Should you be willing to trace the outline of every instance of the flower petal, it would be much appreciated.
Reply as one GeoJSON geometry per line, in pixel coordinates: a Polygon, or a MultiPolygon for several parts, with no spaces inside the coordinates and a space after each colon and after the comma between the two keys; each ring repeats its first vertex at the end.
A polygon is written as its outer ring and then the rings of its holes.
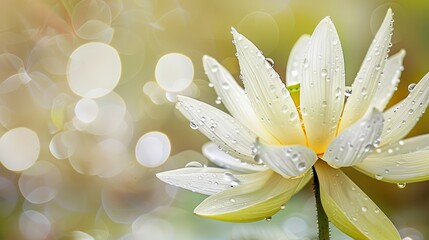
{"type": "Polygon", "coordinates": [[[304,61],[300,98],[301,106],[301,111],[305,127],[308,141],[308,145],[318,153],[323,153],[328,145],[336,135],[336,131],[344,103],[345,78],[344,71],[344,62],[342,50],[339,38],[334,25],[328,16],[320,22],[312,34],[308,52],[304,61]]]}
{"type": "Polygon", "coordinates": [[[225,168],[240,172],[247,173],[262,171],[268,170],[267,166],[260,165],[250,164],[239,159],[231,156],[225,153],[224,151],[220,150],[216,144],[212,142],[204,144],[202,148],[202,152],[210,161],[223,168],[225,168]]]}
{"type": "Polygon", "coordinates": [[[426,160],[429,158],[429,134],[427,134],[400,141],[399,142],[377,149],[377,151],[372,153],[361,163],[355,166],[356,169],[368,175],[369,176],[385,182],[402,183],[418,182],[420,181],[429,180],[429,161],[426,160]]]}
{"type": "Polygon", "coordinates": [[[352,93],[346,102],[339,130],[342,131],[359,119],[368,111],[373,98],[377,90],[377,86],[380,75],[384,66],[390,44],[392,31],[393,15],[391,9],[389,9],[380,28],[377,33],[369,49],[358,73],[352,85],[352,93]]]}
{"type": "Polygon", "coordinates": [[[340,170],[334,169],[319,161],[316,165],[316,171],[319,179],[322,205],[330,221],[342,231],[353,238],[358,239],[401,239],[399,234],[395,227],[387,217],[367,195],[340,170]]]}
{"type": "Polygon", "coordinates": [[[191,128],[200,130],[203,134],[219,145],[222,149],[231,155],[240,158],[240,159],[251,163],[255,163],[253,160],[251,147],[257,137],[249,130],[232,117],[229,115],[207,104],[191,98],[183,96],[178,96],[179,101],[177,105],[178,108],[181,112],[190,122],[191,128]]]}
{"type": "Polygon", "coordinates": [[[289,145],[285,146],[273,145],[268,145],[258,141],[256,144],[259,151],[257,157],[254,159],[259,159],[274,171],[286,178],[297,177],[301,176],[311,168],[318,158],[316,154],[309,148],[305,146],[301,145],[289,145]]]}
{"type": "Polygon", "coordinates": [[[253,131],[257,135],[265,140],[273,143],[277,142],[262,126],[259,122],[259,118],[255,113],[243,89],[238,84],[228,71],[220,64],[215,59],[208,56],[203,56],[203,63],[205,71],[217,94],[221,97],[222,101],[232,116],[238,120],[244,125],[253,131]]]}
{"type": "Polygon", "coordinates": [[[303,178],[297,179],[286,179],[271,171],[265,171],[251,174],[254,181],[250,183],[240,185],[211,196],[204,200],[194,211],[194,213],[201,216],[225,221],[240,222],[247,222],[260,220],[271,216],[280,210],[285,203],[293,196],[297,188],[302,186],[311,179],[312,174],[310,170],[303,178]]]}
{"type": "Polygon", "coordinates": [[[384,117],[386,120],[381,139],[382,140],[381,144],[384,145],[394,142],[398,141],[404,137],[410,132],[426,109],[429,103],[429,72],[423,78],[412,90],[407,97],[400,102],[395,105],[384,112],[384,117]]]}
{"type": "Polygon", "coordinates": [[[351,166],[360,163],[368,154],[374,145],[378,145],[383,126],[383,116],[381,112],[375,108],[374,108],[372,112],[356,123],[338,135],[329,146],[323,157],[323,159],[332,166],[339,167],[351,166]]]}
{"type": "Polygon", "coordinates": [[[376,157],[388,155],[393,155],[409,153],[418,151],[429,150],[429,134],[423,134],[425,135],[421,135],[403,140],[398,141],[394,143],[377,148],[375,152],[374,151],[370,153],[369,157],[376,157]]]}
{"type": "Polygon", "coordinates": [[[397,53],[389,58],[386,62],[383,72],[383,74],[380,78],[379,85],[372,101],[371,106],[377,108],[381,111],[383,111],[390,100],[394,92],[395,91],[400,80],[401,73],[403,68],[403,60],[406,53],[405,50],[402,50],[397,53]]]}
{"type": "Polygon", "coordinates": [[[226,169],[217,168],[209,167],[186,167],[184,168],[178,169],[164,172],[156,174],[159,179],[169,184],[189,190],[207,195],[210,195],[221,192],[232,187],[234,187],[244,183],[252,182],[254,181],[249,175],[237,174],[232,173],[226,169]]]}
{"type": "Polygon", "coordinates": [[[297,110],[288,90],[286,89],[279,76],[274,70],[271,65],[253,43],[240,34],[234,28],[232,31],[237,50],[237,54],[240,66],[242,76],[247,95],[253,107],[260,118],[261,122],[278,141],[282,144],[305,144],[305,138],[297,110]]]}
{"type": "Polygon", "coordinates": [[[286,76],[286,85],[289,86],[301,83],[302,71],[303,64],[307,50],[308,50],[308,46],[311,36],[306,34],[300,37],[294,45],[290,53],[289,58],[287,63],[286,76]]]}

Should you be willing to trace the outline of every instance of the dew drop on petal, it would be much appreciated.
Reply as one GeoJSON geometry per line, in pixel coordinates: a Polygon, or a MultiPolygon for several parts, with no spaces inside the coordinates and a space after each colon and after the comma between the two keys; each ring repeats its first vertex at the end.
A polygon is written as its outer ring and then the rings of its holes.
{"type": "Polygon", "coordinates": [[[189,162],[184,166],[188,168],[190,167],[194,167],[199,168],[204,166],[199,162],[195,161],[190,161],[192,162],[189,162]]]}
{"type": "Polygon", "coordinates": [[[346,93],[344,93],[346,97],[350,97],[352,94],[352,88],[350,87],[346,87],[345,92],[346,93]]]}
{"type": "Polygon", "coordinates": [[[171,148],[170,142],[168,137],[164,134],[160,132],[150,132],[143,135],[138,141],[136,145],[135,151],[135,155],[138,162],[142,165],[148,167],[156,167],[162,165],[166,161],[170,154],[171,148]]]}
{"type": "Polygon", "coordinates": [[[363,212],[367,212],[367,207],[363,206],[361,208],[362,213],[363,212]]]}
{"type": "Polygon", "coordinates": [[[182,54],[178,53],[171,53],[163,56],[159,59],[156,66],[155,73],[156,80],[160,87],[165,90],[171,92],[176,92],[184,90],[191,84],[193,79],[194,73],[194,68],[192,62],[190,58],[182,54]]]}
{"type": "Polygon", "coordinates": [[[73,51],[73,52],[70,56],[67,71],[67,78],[69,86],[74,93],[85,98],[97,98],[105,95],[111,92],[115,88],[119,81],[121,76],[121,60],[117,51],[112,47],[106,44],[98,42],[91,42],[82,45],[73,51]]]}
{"type": "Polygon", "coordinates": [[[302,172],[306,170],[307,166],[305,162],[301,162],[297,165],[298,171],[302,172]]]}
{"type": "Polygon", "coordinates": [[[193,120],[191,120],[190,123],[190,128],[194,130],[198,129],[199,127],[197,123],[193,120]]]}
{"type": "Polygon", "coordinates": [[[402,189],[406,187],[406,183],[397,183],[397,186],[402,189]]]}
{"type": "Polygon", "coordinates": [[[215,101],[216,104],[221,104],[222,102],[222,100],[220,96],[218,96],[215,101]]]}
{"type": "Polygon", "coordinates": [[[40,151],[40,142],[37,134],[33,131],[27,128],[19,127],[10,130],[3,135],[0,139],[0,160],[7,169],[14,171],[22,171],[32,166],[36,161],[39,155],[40,151]]]}
{"type": "Polygon", "coordinates": [[[417,84],[415,83],[411,83],[410,85],[409,83],[408,90],[410,92],[412,92],[417,84]]]}
{"type": "Polygon", "coordinates": [[[376,173],[375,178],[378,180],[382,180],[383,178],[381,175],[377,174],[376,173]]]}

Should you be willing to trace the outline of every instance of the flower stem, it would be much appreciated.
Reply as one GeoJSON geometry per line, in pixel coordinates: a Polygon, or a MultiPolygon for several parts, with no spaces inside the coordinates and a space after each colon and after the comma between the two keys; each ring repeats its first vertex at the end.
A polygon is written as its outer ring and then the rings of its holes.
{"type": "Polygon", "coordinates": [[[316,202],[317,220],[318,227],[319,237],[320,240],[329,240],[330,238],[330,234],[329,223],[328,218],[324,210],[321,202],[320,193],[320,187],[318,177],[315,169],[313,165],[313,172],[314,186],[314,190],[316,202]]]}

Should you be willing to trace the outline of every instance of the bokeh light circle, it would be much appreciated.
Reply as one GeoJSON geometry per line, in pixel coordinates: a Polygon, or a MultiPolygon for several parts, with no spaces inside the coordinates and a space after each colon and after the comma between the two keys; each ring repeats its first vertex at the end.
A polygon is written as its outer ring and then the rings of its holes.
{"type": "Polygon", "coordinates": [[[26,199],[28,201],[35,204],[39,204],[48,202],[53,199],[56,195],[61,185],[62,177],[61,173],[57,167],[51,163],[46,161],[39,161],[30,168],[24,171],[21,175],[18,182],[19,188],[22,194],[26,199]]]}
{"type": "Polygon", "coordinates": [[[142,165],[148,167],[156,167],[162,165],[166,161],[170,154],[171,148],[170,142],[168,136],[160,132],[151,132],[142,136],[138,141],[136,145],[135,151],[135,155],[138,162],[142,165]]]}
{"type": "Polygon", "coordinates": [[[76,117],[81,121],[85,123],[89,123],[93,121],[97,116],[98,112],[98,107],[97,102],[92,99],[86,98],[81,98],[76,104],[74,110],[76,117]]]}
{"type": "Polygon", "coordinates": [[[69,59],[67,71],[67,78],[69,86],[74,93],[85,98],[96,98],[101,97],[111,92],[115,88],[119,81],[121,76],[121,61],[118,52],[112,47],[104,43],[96,42],[91,42],[82,45],[73,51],[69,59]]]}
{"type": "Polygon", "coordinates": [[[20,215],[19,222],[19,226],[21,233],[25,239],[38,240],[47,239],[48,236],[51,229],[51,224],[49,220],[46,216],[39,212],[33,210],[29,210],[24,212],[20,215]]]}
{"type": "Polygon", "coordinates": [[[19,127],[10,130],[3,135],[0,139],[0,160],[7,169],[14,171],[22,171],[32,166],[36,161],[39,155],[40,151],[40,142],[37,134],[32,130],[23,127],[19,127]]]}
{"type": "Polygon", "coordinates": [[[51,140],[49,147],[51,154],[57,159],[65,159],[73,155],[73,153],[74,153],[79,140],[79,138],[75,131],[65,131],[63,132],[57,133],[51,140]]]}
{"type": "Polygon", "coordinates": [[[156,80],[160,87],[165,90],[170,92],[174,92],[181,91],[187,88],[192,82],[194,74],[194,70],[192,62],[190,58],[182,54],[178,53],[171,53],[163,56],[159,59],[156,66],[155,73],[156,80]]]}
{"type": "Polygon", "coordinates": [[[12,213],[16,206],[18,199],[18,193],[12,181],[11,181],[7,178],[0,176],[0,217],[6,217],[10,214],[12,213]]]}

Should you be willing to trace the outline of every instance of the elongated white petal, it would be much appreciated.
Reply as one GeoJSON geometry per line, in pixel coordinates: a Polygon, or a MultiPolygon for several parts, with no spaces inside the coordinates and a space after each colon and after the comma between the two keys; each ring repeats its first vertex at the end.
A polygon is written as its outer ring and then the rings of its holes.
{"type": "Polygon", "coordinates": [[[250,174],[255,181],[232,188],[226,190],[211,196],[204,200],[194,211],[195,214],[202,216],[219,220],[237,222],[244,222],[255,221],[270,217],[281,209],[284,204],[293,196],[297,188],[310,180],[312,175],[309,171],[303,178],[297,179],[286,179],[271,171],[250,174]]]}
{"type": "Polygon", "coordinates": [[[404,137],[410,132],[426,109],[429,103],[429,72],[423,78],[412,90],[408,96],[400,102],[384,112],[384,117],[386,121],[381,138],[382,142],[380,143],[383,145],[398,141],[404,137]]]}
{"type": "Polygon", "coordinates": [[[334,25],[328,16],[320,22],[313,33],[311,39],[308,52],[304,61],[303,74],[300,99],[301,105],[301,111],[306,131],[309,146],[318,153],[323,153],[328,145],[335,136],[338,123],[343,107],[344,103],[345,77],[344,72],[344,62],[341,44],[334,25]]]}
{"type": "Polygon", "coordinates": [[[300,37],[294,45],[290,53],[287,64],[286,75],[286,85],[289,86],[301,83],[302,74],[302,70],[303,64],[307,50],[308,50],[308,46],[310,39],[310,35],[305,34],[300,37]]]}
{"type": "Polygon", "coordinates": [[[229,155],[224,152],[225,151],[220,150],[216,144],[212,142],[204,144],[202,148],[202,153],[212,162],[221,167],[229,169],[240,172],[247,173],[262,171],[268,170],[267,166],[251,164],[229,155]]]}
{"type": "Polygon", "coordinates": [[[257,147],[259,151],[257,156],[260,160],[274,171],[286,178],[297,177],[301,176],[311,168],[318,158],[316,154],[309,148],[305,146],[301,145],[289,145],[285,146],[273,145],[268,145],[261,142],[257,142],[257,147]]]}
{"type": "Polygon", "coordinates": [[[303,130],[301,126],[297,110],[289,92],[281,81],[279,76],[255,45],[239,33],[234,29],[231,30],[236,45],[238,58],[246,92],[253,107],[260,118],[261,122],[270,133],[282,144],[305,144],[305,138],[303,130]]]}
{"type": "Polygon", "coordinates": [[[329,146],[323,157],[324,160],[332,166],[339,167],[351,166],[360,163],[368,154],[371,149],[379,144],[381,134],[383,127],[383,116],[381,112],[374,108],[372,112],[356,123],[341,133],[335,138],[329,146]]]}
{"type": "Polygon", "coordinates": [[[214,59],[208,56],[203,56],[203,63],[205,71],[217,94],[221,97],[222,101],[232,116],[238,120],[260,137],[265,140],[274,143],[278,142],[261,126],[259,119],[255,113],[244,91],[226,69],[214,59]]]}
{"type": "Polygon", "coordinates": [[[426,135],[421,135],[407,139],[398,141],[381,147],[376,149],[376,150],[371,152],[368,156],[373,158],[396,155],[403,154],[420,151],[427,150],[429,150],[429,134],[424,134],[426,135]]]}
{"type": "Polygon", "coordinates": [[[330,167],[321,161],[315,164],[316,170],[319,180],[322,205],[330,221],[342,231],[355,239],[401,239],[399,234],[395,227],[387,217],[369,197],[341,171],[330,167]]]}
{"type": "Polygon", "coordinates": [[[361,163],[355,166],[356,169],[372,177],[382,181],[397,183],[404,183],[424,181],[429,179],[429,161],[427,161],[429,157],[429,134],[419,136],[400,141],[380,148],[373,152],[361,163]]]}
{"type": "Polygon", "coordinates": [[[345,106],[339,130],[341,131],[351,125],[365,114],[369,108],[373,98],[377,90],[377,86],[380,75],[384,66],[391,40],[391,34],[393,30],[392,26],[393,20],[393,12],[389,9],[380,28],[377,33],[367,53],[359,71],[352,85],[352,95],[349,97],[345,106]]]}
{"type": "Polygon", "coordinates": [[[189,190],[207,195],[210,195],[221,192],[232,187],[238,186],[238,185],[255,181],[246,175],[234,174],[229,170],[225,169],[208,167],[188,167],[164,172],[156,174],[159,179],[169,184],[189,190]]]}
{"type": "Polygon", "coordinates": [[[363,162],[355,166],[356,169],[375,179],[387,182],[398,183],[407,183],[424,181],[429,180],[429,149],[424,151],[420,151],[403,154],[392,154],[391,156],[371,157],[366,158],[363,162]]]}
{"type": "Polygon", "coordinates": [[[198,129],[205,135],[220,146],[223,150],[228,152],[231,155],[239,158],[250,163],[254,163],[252,156],[251,147],[257,137],[249,130],[232,117],[218,109],[197,100],[183,96],[178,96],[179,101],[177,106],[184,116],[189,119],[191,128],[198,129]]]}
{"type": "Polygon", "coordinates": [[[401,50],[396,54],[390,57],[389,58],[386,63],[383,71],[383,75],[380,78],[379,85],[372,101],[371,107],[375,107],[382,111],[383,111],[390,100],[394,92],[395,91],[400,80],[401,73],[403,68],[403,61],[405,54],[405,50],[401,50]]]}

